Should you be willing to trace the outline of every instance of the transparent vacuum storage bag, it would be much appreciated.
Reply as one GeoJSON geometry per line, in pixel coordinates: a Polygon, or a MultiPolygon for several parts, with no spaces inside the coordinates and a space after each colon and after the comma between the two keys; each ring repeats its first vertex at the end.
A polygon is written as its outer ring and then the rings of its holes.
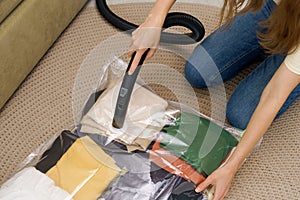
{"type": "Polygon", "coordinates": [[[28,156],[17,173],[0,187],[0,199],[47,199],[64,200],[68,199],[83,200],[115,200],[119,199],[130,200],[165,200],[204,199],[208,198],[203,194],[194,192],[195,186],[205,180],[210,174],[224,163],[234,150],[242,135],[242,131],[231,127],[221,125],[216,121],[182,104],[165,100],[156,94],[139,79],[136,82],[132,93],[123,127],[115,129],[112,125],[118,94],[120,90],[122,76],[127,66],[122,60],[116,59],[111,64],[104,67],[97,86],[92,89],[83,101],[84,103],[76,106],[78,111],[75,115],[76,126],[71,130],[63,131],[44,144],[37,150],[28,156]]]}

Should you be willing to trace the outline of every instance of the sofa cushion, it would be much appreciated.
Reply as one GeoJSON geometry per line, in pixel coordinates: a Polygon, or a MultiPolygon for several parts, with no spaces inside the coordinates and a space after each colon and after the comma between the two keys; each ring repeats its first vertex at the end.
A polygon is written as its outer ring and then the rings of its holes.
{"type": "Polygon", "coordinates": [[[0,0],[0,24],[16,7],[24,0],[0,0]]]}

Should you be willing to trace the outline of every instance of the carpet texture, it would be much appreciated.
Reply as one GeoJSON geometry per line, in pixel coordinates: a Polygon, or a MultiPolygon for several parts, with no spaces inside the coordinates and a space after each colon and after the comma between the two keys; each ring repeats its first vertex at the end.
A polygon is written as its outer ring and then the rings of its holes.
{"type": "MultiPolygon", "coordinates": [[[[0,136],[1,140],[0,151],[0,184],[9,178],[15,171],[20,163],[41,144],[64,129],[68,129],[73,125],[72,100],[72,92],[76,75],[81,64],[90,51],[102,41],[118,31],[102,19],[95,8],[86,8],[81,12],[34,69],[3,109],[0,114],[0,136]]],[[[274,122],[266,134],[260,148],[251,154],[237,174],[235,178],[227,199],[299,199],[300,193],[300,160],[299,156],[300,150],[300,132],[299,119],[300,115],[299,108],[300,103],[299,98],[280,119],[274,122]]],[[[211,103],[208,90],[202,89],[194,89],[198,99],[198,105],[193,102],[189,102],[189,94],[185,85],[176,77],[166,76],[163,69],[154,64],[152,68],[147,67],[141,71],[141,77],[152,86],[154,90],[165,99],[172,100],[185,99],[187,104],[198,109],[206,115],[217,115],[224,106],[222,99],[222,90],[216,89],[216,97],[220,96],[220,100],[216,99],[212,113],[211,110],[211,103]],[[172,84],[177,86],[176,94],[166,87],[161,85],[163,82],[165,85],[172,84]]],[[[202,21],[208,34],[217,27],[219,10],[214,7],[192,4],[177,3],[173,10],[185,11],[194,15],[202,21]]],[[[147,3],[145,4],[129,4],[113,6],[113,10],[126,19],[140,24],[153,4],[147,3]]],[[[185,61],[175,53],[159,50],[149,62],[166,65],[182,73],[185,61]]],[[[253,68],[253,66],[241,73],[235,78],[225,84],[227,99],[242,78],[246,76],[253,68]]]]}

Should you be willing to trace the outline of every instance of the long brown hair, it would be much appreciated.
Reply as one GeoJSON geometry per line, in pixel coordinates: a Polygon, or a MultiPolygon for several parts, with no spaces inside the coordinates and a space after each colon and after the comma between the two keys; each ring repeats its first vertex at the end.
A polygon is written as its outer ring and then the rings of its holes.
{"type": "MultiPolygon", "coordinates": [[[[281,0],[279,4],[272,13],[270,17],[266,20],[260,23],[261,26],[267,30],[265,33],[258,32],[257,34],[261,40],[260,43],[267,53],[274,54],[285,54],[294,52],[298,46],[300,42],[300,0],[281,0]]],[[[260,10],[266,1],[264,0],[224,0],[224,4],[221,13],[221,21],[224,19],[229,19],[228,26],[232,21],[233,17],[237,14],[244,14],[247,12],[256,12],[260,10]]]]}

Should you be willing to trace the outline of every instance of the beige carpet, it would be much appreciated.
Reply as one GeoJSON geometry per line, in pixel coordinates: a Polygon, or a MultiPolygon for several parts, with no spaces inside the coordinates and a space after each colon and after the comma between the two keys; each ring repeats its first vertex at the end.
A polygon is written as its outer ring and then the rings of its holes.
{"type": "MultiPolygon", "coordinates": [[[[93,48],[106,38],[118,31],[102,20],[94,8],[90,8],[82,11],[75,20],[44,57],[0,113],[0,135],[1,141],[0,158],[1,162],[0,169],[0,183],[8,179],[14,172],[27,155],[32,152],[41,144],[64,129],[69,129],[73,123],[72,104],[72,91],[77,71],[84,59],[93,48]]],[[[249,157],[237,174],[227,199],[299,199],[300,193],[300,148],[299,107],[300,103],[299,99],[278,121],[274,122],[272,126],[268,131],[260,148],[249,157]]],[[[204,24],[208,34],[216,27],[218,10],[213,7],[177,3],[175,9],[191,13],[199,18],[204,24]]],[[[114,10],[122,16],[137,23],[141,22],[150,8],[152,4],[135,4],[134,6],[126,5],[114,6],[114,10]]],[[[158,51],[156,55],[150,62],[164,64],[182,72],[184,65],[184,60],[173,53],[158,51]]],[[[141,74],[144,79],[151,82],[173,81],[182,90],[182,96],[188,99],[183,88],[174,76],[166,79],[163,71],[151,71],[144,69],[141,74]]],[[[199,101],[200,111],[210,116],[210,98],[207,90],[195,90],[199,101]]],[[[176,100],[175,96],[170,90],[156,84],[152,84],[155,91],[166,99],[176,100]]],[[[233,80],[226,83],[226,92],[229,97],[238,82],[250,71],[246,70],[233,80]]],[[[217,102],[217,110],[221,110],[222,102],[217,102]]]]}

